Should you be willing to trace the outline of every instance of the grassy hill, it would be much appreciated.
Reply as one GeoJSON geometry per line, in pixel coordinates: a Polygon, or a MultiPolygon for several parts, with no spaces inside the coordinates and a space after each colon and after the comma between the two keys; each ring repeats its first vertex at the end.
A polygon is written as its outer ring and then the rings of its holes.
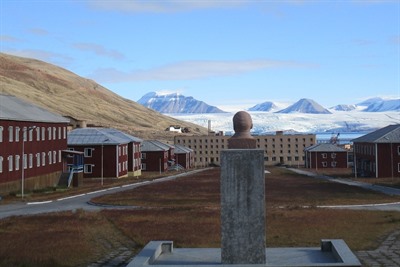
{"type": "Polygon", "coordinates": [[[133,101],[123,98],[91,80],[79,76],[67,70],[45,62],[33,59],[18,57],[0,53],[0,93],[14,95],[54,112],[64,116],[70,116],[80,120],[85,120],[88,125],[111,127],[122,130],[138,137],[145,139],[157,138],[163,140],[169,140],[173,139],[173,134],[164,130],[171,125],[178,125],[189,128],[192,134],[203,134],[208,131],[203,127],[166,116],[145,107],[133,101]]]}

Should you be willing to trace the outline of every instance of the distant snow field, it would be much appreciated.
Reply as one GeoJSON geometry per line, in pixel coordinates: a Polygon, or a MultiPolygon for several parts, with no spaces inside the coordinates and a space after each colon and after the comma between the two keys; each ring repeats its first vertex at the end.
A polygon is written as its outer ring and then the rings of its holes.
{"type": "MultiPolygon", "coordinates": [[[[268,133],[278,131],[285,131],[305,133],[313,133],[334,132],[338,133],[345,132],[356,132],[371,131],[393,124],[400,124],[400,111],[374,112],[346,111],[335,111],[331,114],[316,114],[294,113],[286,114],[266,112],[255,112],[249,111],[253,121],[253,126],[252,133],[257,134],[268,133]]],[[[223,131],[228,134],[233,132],[233,126],[232,119],[235,113],[213,113],[209,114],[165,114],[183,121],[191,122],[204,127],[208,128],[208,121],[211,121],[211,129],[214,131],[223,131]]]]}

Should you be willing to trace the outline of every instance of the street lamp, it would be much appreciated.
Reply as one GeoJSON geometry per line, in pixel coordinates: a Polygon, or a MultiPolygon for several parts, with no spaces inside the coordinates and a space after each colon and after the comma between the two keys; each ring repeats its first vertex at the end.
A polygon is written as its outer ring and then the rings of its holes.
{"type": "Polygon", "coordinates": [[[26,137],[26,133],[36,128],[36,126],[32,126],[27,128],[25,127],[22,132],[22,165],[21,182],[22,180],[21,189],[21,197],[23,200],[24,196],[24,185],[25,175],[24,171],[25,165],[25,159],[24,155],[25,151],[25,145],[24,145],[26,137]]]}

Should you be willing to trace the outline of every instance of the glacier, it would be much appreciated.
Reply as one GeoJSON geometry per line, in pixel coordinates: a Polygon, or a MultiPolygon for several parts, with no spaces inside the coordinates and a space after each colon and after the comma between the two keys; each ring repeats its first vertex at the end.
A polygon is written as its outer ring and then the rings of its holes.
{"type": "MultiPolygon", "coordinates": [[[[287,114],[267,112],[258,112],[248,111],[252,118],[253,122],[252,134],[261,134],[270,133],[278,131],[282,131],[304,133],[313,133],[334,132],[338,133],[353,132],[366,132],[375,130],[390,125],[400,123],[400,111],[376,112],[365,112],[353,110],[351,111],[334,111],[330,114],[316,114],[294,113],[287,114]]],[[[196,124],[207,128],[210,121],[212,131],[222,131],[229,135],[233,133],[233,124],[232,119],[235,113],[230,112],[228,113],[197,114],[164,114],[171,117],[196,124]]]]}

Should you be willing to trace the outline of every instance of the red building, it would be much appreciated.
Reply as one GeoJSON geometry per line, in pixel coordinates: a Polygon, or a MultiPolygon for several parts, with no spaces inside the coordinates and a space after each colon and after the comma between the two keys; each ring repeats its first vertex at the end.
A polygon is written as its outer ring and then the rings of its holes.
{"type": "Polygon", "coordinates": [[[304,149],[305,155],[305,167],[314,169],[335,168],[348,168],[348,151],[345,149],[333,144],[325,143],[318,144],[313,145],[304,149]]]}
{"type": "Polygon", "coordinates": [[[68,132],[68,150],[79,151],[84,153],[84,178],[97,178],[112,177],[137,176],[141,175],[140,144],[142,140],[117,130],[109,128],[78,128],[68,132]]]}
{"type": "Polygon", "coordinates": [[[168,170],[169,164],[171,161],[175,162],[175,159],[170,157],[174,153],[170,151],[172,146],[168,145],[156,140],[144,140],[141,145],[141,149],[142,171],[155,171],[164,172],[168,170]]]}
{"type": "Polygon", "coordinates": [[[20,191],[23,195],[25,190],[37,189],[50,186],[55,186],[58,182],[63,169],[63,164],[62,151],[67,149],[67,127],[69,120],[59,115],[53,113],[13,96],[0,94],[0,192],[5,192],[20,191]]]}
{"type": "Polygon", "coordinates": [[[354,158],[354,168],[356,177],[373,177],[377,178],[386,177],[400,177],[400,124],[390,125],[360,137],[353,140],[354,158]]]}
{"type": "Polygon", "coordinates": [[[189,169],[194,167],[194,151],[191,149],[181,145],[175,145],[175,152],[174,150],[175,156],[175,164],[178,165],[179,165],[186,169],[189,169]]]}

